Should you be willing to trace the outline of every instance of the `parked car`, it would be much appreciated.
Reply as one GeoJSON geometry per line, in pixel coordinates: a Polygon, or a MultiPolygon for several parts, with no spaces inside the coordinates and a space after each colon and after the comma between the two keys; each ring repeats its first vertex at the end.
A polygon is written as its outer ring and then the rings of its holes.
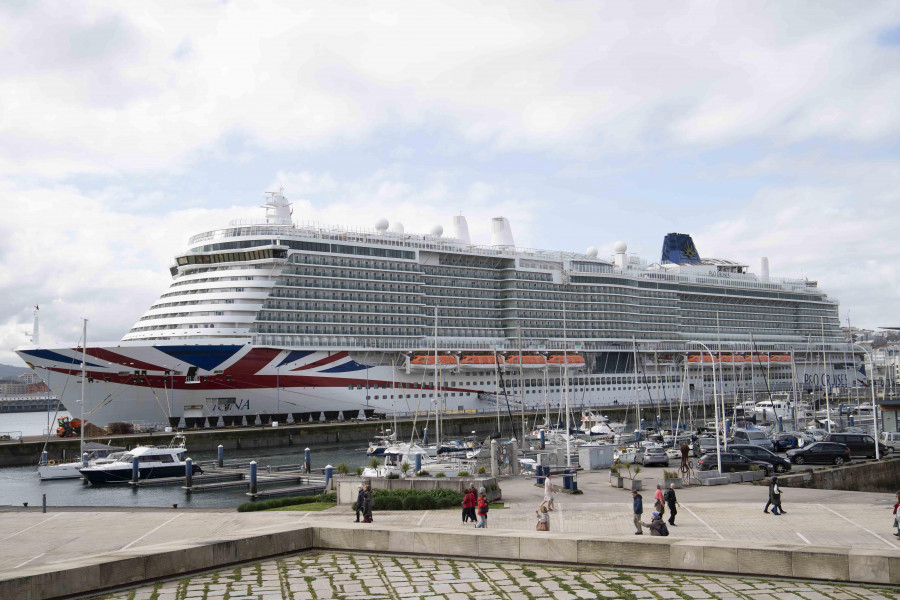
{"type": "MultiPolygon", "coordinates": [[[[872,435],[840,433],[833,433],[826,436],[826,441],[833,442],[845,445],[849,448],[852,456],[875,457],[876,453],[875,446],[876,442],[872,435]]],[[[891,454],[894,451],[892,447],[879,443],[879,451],[881,455],[891,454]]]]}
{"type": "Polygon", "coordinates": [[[735,444],[750,444],[760,446],[768,450],[774,450],[774,446],[772,440],[770,440],[762,430],[750,429],[735,429],[732,437],[735,444]]]}
{"type": "MultiPolygon", "coordinates": [[[[767,475],[771,474],[773,468],[766,462],[752,460],[744,455],[732,452],[721,452],[722,467],[721,472],[725,473],[733,471],[747,471],[752,470],[750,466],[755,465],[767,475]]],[[[716,452],[702,455],[698,463],[699,471],[718,470],[718,462],[716,452]]]]}
{"type": "Polygon", "coordinates": [[[808,434],[813,437],[814,441],[824,441],[825,437],[828,435],[828,431],[824,429],[816,428],[808,428],[807,431],[808,434]]]}
{"type": "Polygon", "coordinates": [[[618,450],[614,453],[614,462],[622,464],[627,463],[633,464],[635,461],[636,453],[636,449],[632,447],[627,448],[618,450]]]}
{"type": "Polygon", "coordinates": [[[800,447],[800,441],[794,434],[786,432],[778,433],[773,436],[772,441],[775,452],[783,452],[793,448],[797,448],[800,447]]]}
{"type": "Polygon", "coordinates": [[[771,466],[775,473],[783,473],[791,469],[791,465],[790,461],[767,450],[758,446],[741,444],[735,444],[728,447],[729,452],[743,455],[752,460],[765,462],[771,466]]]}
{"type": "Polygon", "coordinates": [[[662,446],[646,446],[637,452],[634,459],[636,463],[648,466],[657,465],[667,467],[669,466],[669,457],[662,446]]]}
{"type": "Polygon", "coordinates": [[[881,440],[885,445],[896,449],[900,448],[900,432],[882,432],[881,440]]]}
{"type": "Polygon", "coordinates": [[[716,446],[716,439],[713,437],[701,437],[693,442],[692,447],[693,455],[698,458],[710,452],[715,452],[716,446]]]}
{"type": "Polygon", "coordinates": [[[792,463],[800,465],[807,463],[832,464],[840,466],[851,461],[851,456],[850,449],[845,445],[832,442],[815,442],[800,448],[789,450],[786,454],[788,458],[792,463]]]}

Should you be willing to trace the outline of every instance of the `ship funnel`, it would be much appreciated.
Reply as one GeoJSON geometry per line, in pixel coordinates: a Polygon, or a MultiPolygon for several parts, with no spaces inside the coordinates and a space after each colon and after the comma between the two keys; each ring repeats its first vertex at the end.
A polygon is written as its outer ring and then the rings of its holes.
{"type": "Polygon", "coordinates": [[[492,219],[492,246],[503,248],[514,248],[515,246],[510,224],[505,217],[496,217],[492,219]]]}
{"type": "Polygon", "coordinates": [[[284,225],[292,225],[292,212],[291,205],[283,195],[283,189],[277,192],[265,192],[268,197],[266,202],[263,206],[266,210],[266,220],[267,224],[284,225]]]}
{"type": "Polygon", "coordinates": [[[761,278],[764,282],[769,280],[769,261],[767,257],[761,257],[761,278]]]}
{"type": "Polygon", "coordinates": [[[454,237],[466,244],[471,244],[470,236],[466,218],[461,215],[453,216],[454,237]]]}

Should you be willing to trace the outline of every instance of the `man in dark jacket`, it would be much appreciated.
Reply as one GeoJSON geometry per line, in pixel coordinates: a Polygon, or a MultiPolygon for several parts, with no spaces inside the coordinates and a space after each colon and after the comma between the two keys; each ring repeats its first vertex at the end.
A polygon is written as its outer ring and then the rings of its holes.
{"type": "Polygon", "coordinates": [[[635,535],[643,535],[641,517],[643,512],[642,497],[637,491],[632,491],[633,503],[633,522],[636,528],[635,535]]]}
{"type": "Polygon", "coordinates": [[[664,493],[664,498],[669,510],[669,517],[668,521],[670,525],[675,526],[674,520],[677,513],[676,506],[680,506],[680,504],[677,500],[675,489],[675,484],[671,482],[669,489],[664,493]]]}
{"type": "Polygon", "coordinates": [[[651,530],[651,536],[663,536],[662,532],[663,522],[662,516],[657,512],[652,512],[652,521],[648,524],[643,524],[643,526],[651,530]]]}
{"type": "Polygon", "coordinates": [[[356,522],[360,522],[360,516],[363,511],[364,498],[365,494],[364,491],[364,487],[361,483],[358,487],[358,495],[356,505],[356,522]]]}

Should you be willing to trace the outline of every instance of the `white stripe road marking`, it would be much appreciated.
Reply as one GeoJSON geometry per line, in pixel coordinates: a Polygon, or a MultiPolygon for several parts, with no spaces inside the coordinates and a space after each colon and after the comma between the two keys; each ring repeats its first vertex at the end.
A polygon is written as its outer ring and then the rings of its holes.
{"type": "Polygon", "coordinates": [[[10,535],[4,538],[0,539],[0,543],[7,540],[33,528],[43,524],[58,517],[64,513],[58,513],[53,516],[40,522],[26,528],[10,535]]]}
{"type": "Polygon", "coordinates": [[[429,513],[429,511],[425,511],[418,521],[416,525],[417,527],[420,526],[425,519],[429,513]]]}
{"type": "Polygon", "coordinates": [[[178,514],[164,523],[151,530],[120,549],[121,550],[125,550],[129,548],[141,540],[170,523],[182,515],[178,514]]]}
{"type": "Polygon", "coordinates": [[[14,569],[18,569],[39,558],[45,555],[47,553],[42,553],[38,555],[15,566],[14,569]]]}
{"type": "Polygon", "coordinates": [[[808,539],[801,534],[802,533],[797,532],[797,534],[806,544],[810,545],[811,543],[808,539]]]}
{"type": "Polygon", "coordinates": [[[724,540],[724,537],[716,531],[707,523],[701,519],[686,505],[681,505],[689,512],[708,529],[718,537],[719,539],[724,540]]]}
{"type": "Polygon", "coordinates": [[[894,549],[898,549],[898,547],[889,541],[883,538],[874,532],[860,524],[853,521],[830,508],[821,504],[817,505],[826,509],[850,523],[869,533],[878,539],[894,549]]]}

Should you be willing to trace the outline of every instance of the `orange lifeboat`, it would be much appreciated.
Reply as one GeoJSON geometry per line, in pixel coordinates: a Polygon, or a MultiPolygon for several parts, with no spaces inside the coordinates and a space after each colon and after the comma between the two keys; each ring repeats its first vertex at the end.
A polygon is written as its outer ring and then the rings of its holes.
{"type": "Polygon", "coordinates": [[[688,362],[693,363],[708,363],[713,362],[713,357],[708,354],[689,354],[688,358],[688,362]]]}
{"type": "Polygon", "coordinates": [[[505,366],[513,366],[517,367],[521,365],[522,368],[542,368],[546,366],[547,360],[544,356],[535,354],[522,354],[524,355],[512,354],[514,355],[507,356],[504,362],[505,366]]]}
{"type": "Polygon", "coordinates": [[[436,363],[438,369],[450,369],[458,366],[458,360],[455,356],[447,355],[438,355],[436,358],[434,354],[419,354],[411,357],[409,363],[410,368],[414,370],[433,370],[436,363]]]}
{"type": "Polygon", "coordinates": [[[585,366],[585,360],[582,356],[575,354],[569,354],[565,355],[561,354],[549,355],[546,364],[549,366],[554,366],[561,367],[567,364],[571,368],[581,368],[585,366]]]}
{"type": "Polygon", "coordinates": [[[494,369],[497,364],[497,360],[495,356],[491,354],[470,354],[468,355],[464,355],[460,362],[460,367],[465,370],[488,369],[494,369]]]}
{"type": "Polygon", "coordinates": [[[770,361],[768,355],[758,353],[754,354],[750,353],[745,356],[746,361],[756,363],[766,363],[770,361]]]}
{"type": "Polygon", "coordinates": [[[790,355],[784,354],[775,354],[770,356],[770,362],[789,363],[792,361],[790,355]]]}

